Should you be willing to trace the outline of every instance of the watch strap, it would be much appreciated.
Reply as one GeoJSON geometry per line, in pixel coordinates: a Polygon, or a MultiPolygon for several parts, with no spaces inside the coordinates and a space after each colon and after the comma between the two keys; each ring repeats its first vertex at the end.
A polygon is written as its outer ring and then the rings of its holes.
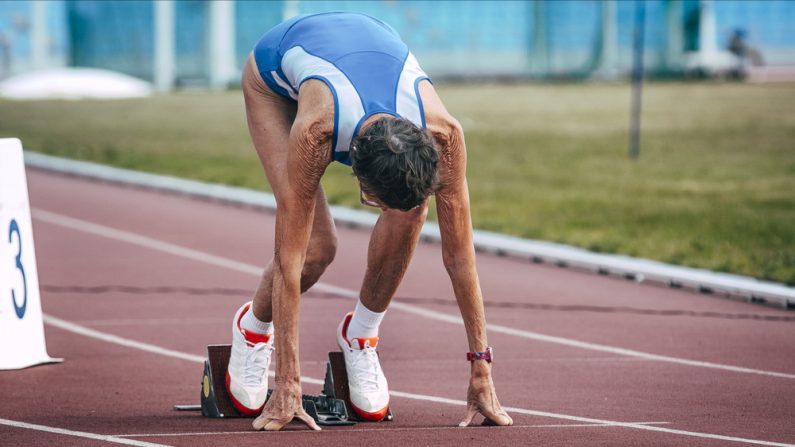
{"type": "Polygon", "coordinates": [[[493,351],[492,347],[487,347],[486,351],[478,352],[467,352],[467,360],[471,362],[475,360],[484,360],[490,363],[493,361],[493,351]]]}

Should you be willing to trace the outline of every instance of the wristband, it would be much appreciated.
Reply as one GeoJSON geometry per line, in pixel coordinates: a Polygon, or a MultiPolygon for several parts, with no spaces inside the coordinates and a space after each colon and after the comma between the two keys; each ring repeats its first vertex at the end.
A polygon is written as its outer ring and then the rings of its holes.
{"type": "Polygon", "coordinates": [[[488,363],[492,363],[493,359],[493,351],[492,347],[487,347],[486,351],[480,352],[467,352],[467,360],[471,362],[475,360],[484,360],[488,362],[488,363]]]}

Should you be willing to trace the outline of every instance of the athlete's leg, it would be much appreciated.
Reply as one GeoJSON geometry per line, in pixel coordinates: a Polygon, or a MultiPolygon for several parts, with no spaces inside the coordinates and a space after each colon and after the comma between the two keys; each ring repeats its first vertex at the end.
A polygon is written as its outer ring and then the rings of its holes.
{"type": "Polygon", "coordinates": [[[368,262],[359,302],[353,312],[344,317],[337,330],[337,340],[345,359],[351,403],[354,411],[365,420],[381,421],[387,413],[389,401],[388,384],[375,351],[378,341],[378,326],[383,318],[384,313],[406,270],[419,238],[420,230],[427,214],[428,200],[420,206],[408,212],[396,210],[384,210],[378,220],[372,233],[368,250],[368,262]]]}
{"type": "Polygon", "coordinates": [[[389,209],[383,211],[375,226],[369,242],[367,267],[360,294],[361,303],[370,311],[380,313],[386,310],[404,275],[416,247],[422,226],[428,211],[428,199],[423,204],[413,210],[407,212],[389,209]]]}
{"type": "MultiPolygon", "coordinates": [[[[249,56],[244,71],[242,82],[249,128],[252,140],[275,196],[287,183],[287,167],[289,133],[296,114],[296,105],[269,90],[259,75],[253,56],[249,56]]],[[[311,287],[319,278],[325,269],[335,256],[337,244],[336,230],[322,187],[319,187],[315,202],[314,221],[301,278],[301,286],[302,292],[311,287]]],[[[272,259],[265,269],[253,300],[253,313],[260,321],[272,321],[271,293],[272,289],[272,259]]]]}

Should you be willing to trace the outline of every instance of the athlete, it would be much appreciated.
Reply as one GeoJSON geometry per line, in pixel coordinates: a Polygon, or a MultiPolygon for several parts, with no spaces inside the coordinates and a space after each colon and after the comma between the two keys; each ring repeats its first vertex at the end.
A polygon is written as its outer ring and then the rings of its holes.
{"type": "Polygon", "coordinates": [[[240,307],[232,322],[233,342],[226,384],[237,408],[245,414],[258,415],[253,424],[256,429],[279,430],[296,417],[314,430],[320,429],[302,407],[298,349],[299,295],[314,285],[334,257],[337,245],[336,229],[319,179],[332,160],[350,165],[360,187],[362,203],[382,209],[370,239],[366,271],[358,302],[353,311],[343,317],[335,336],[345,359],[353,409],[364,419],[379,421],[388,411],[388,385],[376,353],[379,326],[411,258],[428,210],[429,196],[435,193],[444,260],[465,325],[471,366],[466,413],[460,425],[468,426],[478,412],[491,424],[512,425],[512,418],[501,408],[494,389],[482,298],[476,271],[467,183],[464,135],[458,122],[450,116],[415,58],[392,28],[371,16],[355,13],[329,13],[296,17],[272,28],[257,44],[245,65],[242,82],[250,135],[277,201],[274,257],[264,271],[253,301],[240,307]],[[266,404],[268,370],[275,350],[275,389],[266,404]]]}

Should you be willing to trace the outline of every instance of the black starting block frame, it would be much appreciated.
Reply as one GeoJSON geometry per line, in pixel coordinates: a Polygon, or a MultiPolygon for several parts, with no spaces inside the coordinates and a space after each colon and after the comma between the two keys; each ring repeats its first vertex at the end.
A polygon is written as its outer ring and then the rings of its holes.
{"type": "MultiPolygon", "coordinates": [[[[302,395],[302,402],[304,409],[319,425],[328,426],[352,425],[360,421],[350,404],[350,396],[344,358],[342,352],[329,352],[329,356],[322,395],[302,395]]],[[[176,411],[201,411],[203,416],[213,418],[237,418],[254,417],[242,414],[234,406],[226,388],[225,379],[231,351],[231,345],[208,345],[208,358],[204,363],[204,370],[201,384],[200,405],[174,405],[176,411]]],[[[383,420],[390,421],[394,419],[390,409],[383,420]]],[[[268,390],[269,398],[272,390],[268,390]]]]}

